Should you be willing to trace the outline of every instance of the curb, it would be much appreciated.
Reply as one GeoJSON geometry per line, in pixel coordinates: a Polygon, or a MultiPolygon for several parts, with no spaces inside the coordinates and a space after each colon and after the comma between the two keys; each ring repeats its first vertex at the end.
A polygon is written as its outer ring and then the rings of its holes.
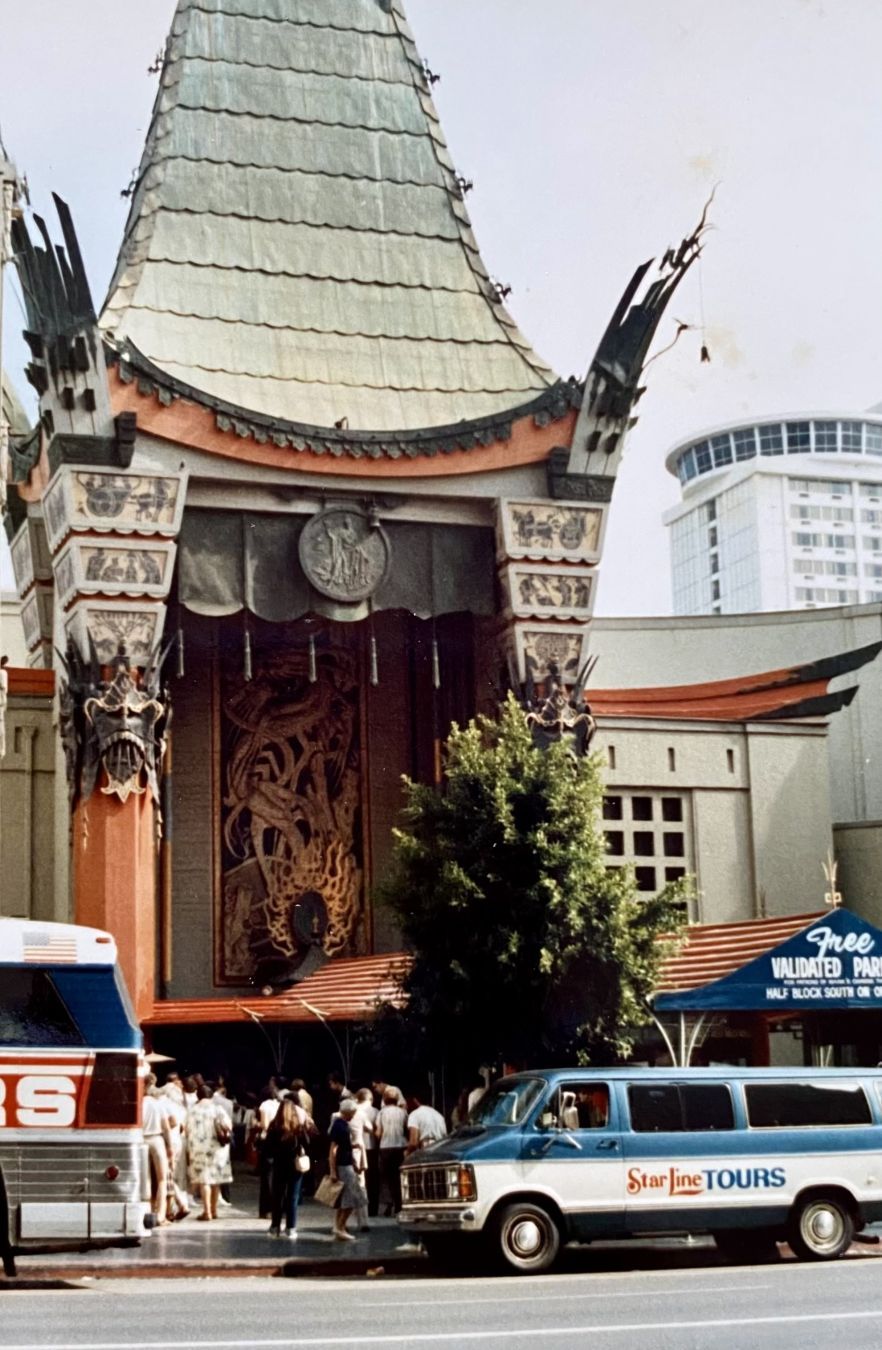
{"type": "Polygon", "coordinates": [[[194,1261],[143,1262],[112,1266],[54,1263],[50,1266],[19,1265],[19,1276],[0,1279],[0,1289],[20,1287],[38,1280],[43,1287],[48,1282],[74,1282],[82,1280],[215,1278],[380,1277],[387,1275],[412,1275],[424,1273],[427,1267],[427,1257],[416,1253],[403,1256],[355,1257],[331,1261],[304,1257],[295,1257],[277,1261],[218,1258],[194,1261]]]}

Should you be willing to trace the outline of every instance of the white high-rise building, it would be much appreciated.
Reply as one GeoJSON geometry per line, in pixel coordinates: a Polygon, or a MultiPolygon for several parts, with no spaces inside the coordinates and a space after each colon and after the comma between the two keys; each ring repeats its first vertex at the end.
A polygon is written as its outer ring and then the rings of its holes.
{"type": "Polygon", "coordinates": [[[766,419],[718,428],[677,444],[666,457],[666,467],[681,481],[683,501],[663,516],[670,531],[674,613],[678,615],[784,610],[882,601],[882,407],[859,417],[830,414],[766,419]]]}

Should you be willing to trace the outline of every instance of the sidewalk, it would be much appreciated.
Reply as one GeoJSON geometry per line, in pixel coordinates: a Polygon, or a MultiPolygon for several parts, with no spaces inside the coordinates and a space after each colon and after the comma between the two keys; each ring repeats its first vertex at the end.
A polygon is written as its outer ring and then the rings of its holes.
{"type": "MultiPolygon", "coordinates": [[[[371,1218],[369,1232],[356,1234],[356,1241],[345,1243],[332,1237],[332,1211],[310,1199],[299,1205],[297,1241],[269,1235],[269,1220],[257,1218],[257,1179],[246,1173],[237,1177],[232,1188],[232,1207],[220,1207],[218,1221],[207,1223],[197,1220],[195,1207],[188,1218],[146,1233],[140,1247],[16,1256],[19,1277],[29,1280],[121,1277],[235,1275],[354,1274],[418,1272],[427,1265],[424,1254],[393,1219],[371,1218]]],[[[354,1232],[354,1215],[348,1226],[354,1232]]]]}

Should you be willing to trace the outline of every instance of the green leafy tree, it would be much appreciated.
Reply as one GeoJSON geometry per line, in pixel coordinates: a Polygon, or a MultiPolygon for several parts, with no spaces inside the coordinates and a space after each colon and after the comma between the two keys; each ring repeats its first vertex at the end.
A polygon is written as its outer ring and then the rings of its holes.
{"type": "Polygon", "coordinates": [[[397,914],[414,963],[407,981],[408,1007],[404,1016],[415,1048],[431,1062],[463,1068],[481,1063],[607,1063],[629,1053],[637,1027],[648,1020],[647,1004],[661,955],[657,935],[677,929],[683,886],[668,887],[659,897],[639,898],[631,871],[608,869],[601,820],[602,787],[597,757],[574,758],[562,743],[541,751],[535,746],[521,709],[511,695],[496,720],[484,718],[452,731],[447,745],[446,782],[442,790],[407,781],[402,828],[396,830],[393,869],[381,895],[397,914]]]}

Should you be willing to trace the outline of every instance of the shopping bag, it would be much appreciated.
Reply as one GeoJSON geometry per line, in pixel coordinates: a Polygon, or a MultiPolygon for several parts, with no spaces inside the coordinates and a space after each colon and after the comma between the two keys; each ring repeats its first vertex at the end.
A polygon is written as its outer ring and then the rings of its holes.
{"type": "Polygon", "coordinates": [[[332,1208],[337,1206],[338,1201],[343,1189],[343,1182],[333,1178],[327,1173],[319,1183],[316,1189],[314,1198],[320,1203],[332,1208]]]}

